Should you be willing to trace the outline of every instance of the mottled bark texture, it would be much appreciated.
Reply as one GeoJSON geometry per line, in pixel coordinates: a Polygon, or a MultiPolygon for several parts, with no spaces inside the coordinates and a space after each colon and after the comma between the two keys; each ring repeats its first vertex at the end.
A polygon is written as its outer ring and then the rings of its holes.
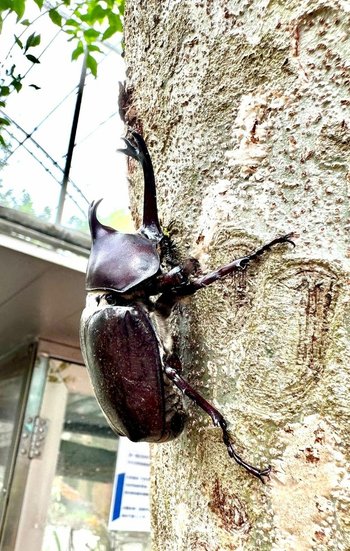
{"type": "MultiPolygon", "coordinates": [[[[227,417],[237,450],[255,465],[272,465],[271,479],[265,486],[230,460],[221,441],[221,433],[199,409],[189,403],[189,422],[182,436],[174,442],[153,446],[153,551],[300,550],[350,550],[349,419],[350,358],[349,341],[349,185],[350,23],[349,2],[338,0],[292,0],[287,2],[248,0],[128,0],[125,21],[127,80],[123,106],[126,123],[141,131],[151,151],[156,172],[161,219],[166,227],[171,225],[182,255],[197,255],[205,270],[221,265],[282,233],[293,231],[299,234],[296,249],[281,245],[246,271],[202,292],[182,308],[183,318],[178,330],[185,376],[227,417]]],[[[134,213],[140,213],[141,183],[138,170],[131,164],[134,213]]]]}

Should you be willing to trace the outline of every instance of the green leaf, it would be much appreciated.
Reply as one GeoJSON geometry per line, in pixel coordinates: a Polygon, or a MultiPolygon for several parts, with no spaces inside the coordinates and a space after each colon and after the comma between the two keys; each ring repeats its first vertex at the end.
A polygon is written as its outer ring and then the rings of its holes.
{"type": "Polygon", "coordinates": [[[74,15],[80,20],[82,19],[82,15],[81,11],[77,8],[76,8],[73,13],[73,15],[74,15]]]}
{"type": "Polygon", "coordinates": [[[41,10],[43,6],[44,2],[44,0],[34,0],[34,1],[39,8],[41,10]]]}
{"type": "Polygon", "coordinates": [[[8,96],[10,93],[10,88],[7,86],[1,86],[0,89],[0,96],[8,96]]]}
{"type": "Polygon", "coordinates": [[[111,27],[115,27],[117,31],[122,31],[123,29],[122,21],[121,21],[119,13],[115,13],[111,12],[108,15],[108,20],[111,27]]]}
{"type": "Polygon", "coordinates": [[[93,22],[91,20],[91,16],[88,12],[87,14],[80,14],[80,17],[81,21],[82,21],[89,24],[93,22]]]}
{"type": "Polygon", "coordinates": [[[26,42],[25,48],[25,52],[27,52],[28,49],[39,45],[41,41],[41,36],[38,34],[32,33],[28,38],[26,42]]]}
{"type": "Polygon", "coordinates": [[[9,120],[2,117],[0,117],[0,125],[7,126],[11,125],[10,124],[9,120]]]}
{"type": "Polygon", "coordinates": [[[49,10],[49,16],[53,23],[61,27],[62,27],[62,17],[58,12],[57,10],[52,8],[52,9],[49,10]]]}
{"type": "Polygon", "coordinates": [[[96,51],[100,53],[104,53],[102,51],[97,45],[92,44],[88,46],[88,48],[89,52],[96,51]]]}
{"type": "Polygon", "coordinates": [[[28,54],[27,53],[26,58],[34,64],[38,64],[40,63],[39,59],[34,56],[30,54],[28,54]]]}
{"type": "Polygon", "coordinates": [[[13,0],[12,3],[12,7],[13,11],[17,14],[17,20],[19,21],[22,17],[24,13],[25,9],[25,0],[13,0]]]}
{"type": "Polygon", "coordinates": [[[7,145],[3,137],[0,135],[0,143],[3,147],[7,147],[5,146],[7,145]]]}
{"type": "Polygon", "coordinates": [[[96,77],[97,75],[97,62],[95,58],[90,54],[88,54],[87,59],[87,66],[90,70],[93,76],[96,77]]]}
{"type": "Polygon", "coordinates": [[[21,24],[25,26],[28,26],[32,23],[28,20],[30,19],[24,19],[26,20],[22,20],[21,23],[21,24]]]}
{"type": "Polygon", "coordinates": [[[78,59],[79,56],[83,54],[84,50],[84,49],[83,45],[81,41],[79,41],[78,45],[72,53],[71,59],[74,60],[78,59]]]}
{"type": "Polygon", "coordinates": [[[125,0],[121,0],[119,3],[118,9],[121,16],[125,15],[124,14],[125,8],[125,0]]]}
{"type": "Polygon", "coordinates": [[[104,33],[102,37],[102,40],[106,40],[112,36],[117,32],[121,32],[123,28],[122,25],[121,19],[119,14],[116,14],[112,12],[111,11],[108,15],[109,24],[111,24],[109,26],[104,33]]]}
{"type": "Polygon", "coordinates": [[[100,33],[94,29],[91,28],[85,31],[84,32],[84,37],[88,43],[96,40],[100,35],[100,33]]]}
{"type": "Polygon", "coordinates": [[[31,47],[34,47],[39,45],[41,41],[41,37],[40,34],[36,34],[38,35],[34,35],[33,38],[31,45],[31,47]]]}
{"type": "Polygon", "coordinates": [[[17,78],[12,81],[11,84],[18,93],[22,88],[21,78],[17,78]]]}
{"type": "Polygon", "coordinates": [[[79,27],[80,25],[80,23],[74,19],[70,18],[65,21],[65,25],[70,26],[79,27]]]}
{"type": "Polygon", "coordinates": [[[107,10],[103,9],[101,5],[99,4],[98,4],[92,9],[91,13],[91,17],[92,21],[100,21],[104,19],[104,18],[107,14],[107,10]]]}
{"type": "Polygon", "coordinates": [[[21,49],[23,48],[23,44],[21,40],[15,35],[14,34],[15,42],[21,49]]]}
{"type": "Polygon", "coordinates": [[[0,11],[1,12],[5,11],[10,9],[13,10],[13,0],[1,0],[0,11]]]}
{"type": "Polygon", "coordinates": [[[117,29],[113,26],[109,26],[103,34],[102,37],[102,41],[106,40],[112,36],[117,32],[117,29]]]}

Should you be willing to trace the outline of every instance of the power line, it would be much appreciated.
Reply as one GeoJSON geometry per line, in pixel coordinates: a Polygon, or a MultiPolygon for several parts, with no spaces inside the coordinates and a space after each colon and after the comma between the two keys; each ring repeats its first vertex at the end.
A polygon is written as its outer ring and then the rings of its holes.
{"type": "MultiPolygon", "coordinates": [[[[39,19],[48,14],[49,9],[48,11],[41,12],[38,16],[33,19],[28,26],[25,27],[22,32],[18,35],[17,39],[21,39],[22,36],[27,32],[28,32],[29,27],[36,23],[39,19]]],[[[18,41],[14,40],[5,57],[5,61],[9,58],[11,53],[17,42],[18,41]]],[[[6,15],[3,21],[4,23],[7,18],[7,17],[11,15],[11,9],[6,15]]]]}
{"type": "Polygon", "coordinates": [[[101,127],[114,117],[116,115],[119,113],[119,110],[118,110],[114,112],[108,117],[103,121],[96,126],[93,130],[86,135],[77,143],[75,147],[78,147],[88,139],[96,132],[98,131],[100,127],[101,127]]]}
{"type": "MultiPolygon", "coordinates": [[[[33,129],[30,133],[24,133],[26,134],[23,144],[27,139],[31,138],[34,133],[41,127],[44,122],[46,122],[53,113],[77,90],[78,86],[74,86],[55,106],[55,107],[48,112],[45,116],[33,129]]],[[[10,152],[6,158],[5,163],[12,156],[21,145],[21,142],[15,149],[10,152]]],[[[88,138],[98,127],[89,134],[78,143],[76,147],[88,138]]],[[[102,59],[99,64],[100,66],[105,60],[111,52],[107,52],[102,59]]],[[[119,111],[116,111],[110,118],[115,115],[119,111]]],[[[102,125],[110,119],[105,120],[107,121],[103,121],[102,125]]],[[[88,74],[86,78],[88,78],[92,75],[88,74]]],[[[6,117],[10,118],[7,114],[6,117]]]]}
{"type": "MultiPolygon", "coordinates": [[[[26,135],[23,141],[23,143],[28,139],[32,137],[33,133],[35,133],[42,125],[70,96],[71,95],[76,91],[77,86],[74,86],[74,88],[49,112],[33,129],[31,133],[26,133],[26,135]]],[[[9,153],[6,159],[6,163],[8,160],[15,152],[21,145],[21,143],[19,143],[19,145],[13,150],[9,153]]]]}
{"type": "MultiPolygon", "coordinates": [[[[65,195],[67,183],[70,182],[73,187],[87,204],[90,203],[79,187],[74,183],[66,172],[66,169],[61,168],[57,161],[33,138],[33,135],[50,116],[77,90],[76,86],[55,105],[34,128],[30,133],[26,132],[14,119],[7,115],[0,108],[0,112],[4,114],[7,118],[24,136],[22,140],[16,138],[14,135],[7,131],[18,144],[7,156],[4,162],[8,162],[9,158],[19,149],[23,146],[26,151],[53,177],[55,181],[59,182],[61,186],[60,200],[58,210],[58,216],[60,213],[62,195],[65,195]],[[36,156],[29,148],[24,145],[27,140],[30,140],[45,156],[52,164],[52,165],[63,173],[63,181],[61,184],[45,163],[36,156]]],[[[77,144],[73,144],[73,148],[79,145],[95,132],[116,114],[118,111],[110,115],[107,119],[103,121],[77,144]]],[[[61,28],[49,41],[38,57],[38,60],[42,58],[60,34],[61,28]]],[[[109,50],[103,57],[99,64],[101,65],[111,53],[110,47],[109,50]]],[[[30,71],[34,68],[35,64],[33,64],[28,69],[22,78],[26,77],[30,71]]],[[[82,212],[81,208],[71,195],[67,194],[82,212]]],[[[13,44],[6,58],[10,55],[14,46],[13,44]]],[[[66,164],[67,168],[69,153],[68,149],[66,164]]]]}
{"type": "MultiPolygon", "coordinates": [[[[57,178],[47,166],[38,158],[27,146],[22,143],[23,148],[34,158],[36,162],[38,162],[49,175],[60,185],[61,185],[61,180],[57,178]]],[[[72,201],[77,207],[81,213],[85,216],[86,214],[85,210],[84,210],[73,196],[68,192],[67,194],[72,201]]],[[[20,143],[17,137],[9,131],[9,129],[5,127],[4,129],[10,137],[19,143],[20,143]]]]}
{"type": "Polygon", "coordinates": [[[60,224],[61,222],[69,178],[72,160],[75,144],[76,135],[79,119],[81,106],[85,84],[86,74],[87,69],[88,49],[85,50],[83,63],[79,82],[78,91],[74,113],[68,147],[61,188],[57,210],[56,220],[56,224],[60,224]]]}

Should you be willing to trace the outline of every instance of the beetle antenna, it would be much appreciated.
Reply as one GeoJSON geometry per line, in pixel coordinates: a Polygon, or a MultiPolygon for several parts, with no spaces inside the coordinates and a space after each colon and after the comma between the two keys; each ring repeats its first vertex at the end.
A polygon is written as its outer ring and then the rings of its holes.
{"type": "Polygon", "coordinates": [[[141,135],[134,131],[129,131],[134,141],[134,144],[128,138],[122,138],[126,145],[124,149],[117,150],[137,160],[142,166],[144,177],[144,199],[143,220],[143,224],[140,230],[142,234],[151,239],[161,240],[163,236],[158,217],[156,190],[154,172],[151,158],[144,140],[141,135]]]}

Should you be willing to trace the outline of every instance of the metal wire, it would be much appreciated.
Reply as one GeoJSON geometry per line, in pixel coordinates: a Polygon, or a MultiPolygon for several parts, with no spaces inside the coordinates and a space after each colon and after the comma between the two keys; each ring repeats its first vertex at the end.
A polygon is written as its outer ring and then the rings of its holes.
{"type": "MultiPolygon", "coordinates": [[[[49,168],[25,145],[21,144],[26,151],[35,159],[52,178],[60,185],[61,185],[61,180],[55,176],[49,168]]],[[[77,207],[79,210],[84,216],[85,218],[86,213],[85,211],[73,196],[68,192],[67,193],[68,196],[77,207]]],[[[8,128],[5,127],[4,129],[11,138],[18,142],[19,142],[18,138],[10,132],[8,128]]],[[[63,170],[59,167],[56,167],[60,170],[63,170]]]]}
{"type": "MultiPolygon", "coordinates": [[[[87,205],[89,201],[79,187],[73,182],[69,176],[70,161],[69,156],[70,151],[68,147],[66,158],[65,169],[61,168],[58,163],[32,136],[56,110],[77,90],[76,85],[63,99],[59,101],[55,107],[38,123],[30,133],[26,132],[13,118],[9,116],[0,108],[0,112],[19,130],[23,133],[24,137],[22,141],[15,136],[6,128],[8,135],[12,137],[18,144],[7,156],[2,163],[7,163],[10,157],[22,146],[44,169],[56,182],[60,183],[61,189],[60,197],[58,205],[56,222],[60,222],[64,202],[64,198],[67,192],[68,197],[72,200],[81,212],[85,214],[82,208],[78,203],[66,189],[69,182],[87,205]],[[24,143],[29,139],[44,155],[52,164],[56,168],[63,173],[63,181],[61,182],[57,179],[51,171],[24,143]]],[[[72,146],[76,148],[98,130],[104,124],[118,113],[118,110],[109,116],[106,120],[102,122],[78,143],[72,146]]],[[[38,57],[39,60],[51,46],[62,31],[60,28],[59,31],[54,35],[41,52],[38,57]]],[[[5,60],[9,57],[16,42],[16,40],[6,55],[5,60]]],[[[23,76],[25,78],[35,65],[31,65],[23,76]]],[[[111,52],[109,51],[100,62],[101,65],[111,52]]],[[[45,1],[45,7],[50,7],[49,3],[45,1]]],[[[44,14],[40,14],[34,21],[40,18],[44,14]]],[[[20,36],[24,34],[25,30],[20,36]]]]}
{"type": "MultiPolygon", "coordinates": [[[[7,117],[11,123],[17,127],[21,132],[23,132],[25,136],[25,140],[21,141],[15,138],[19,145],[24,147],[24,142],[28,139],[33,142],[34,145],[50,160],[52,164],[57,167],[63,174],[64,170],[52,156],[32,137],[32,135],[27,133],[13,118],[9,116],[0,108],[0,113],[7,117]]],[[[69,180],[74,188],[82,198],[88,205],[90,202],[80,189],[77,184],[75,184],[70,178],[69,180]]],[[[6,163],[8,157],[2,162],[6,163]]]]}

